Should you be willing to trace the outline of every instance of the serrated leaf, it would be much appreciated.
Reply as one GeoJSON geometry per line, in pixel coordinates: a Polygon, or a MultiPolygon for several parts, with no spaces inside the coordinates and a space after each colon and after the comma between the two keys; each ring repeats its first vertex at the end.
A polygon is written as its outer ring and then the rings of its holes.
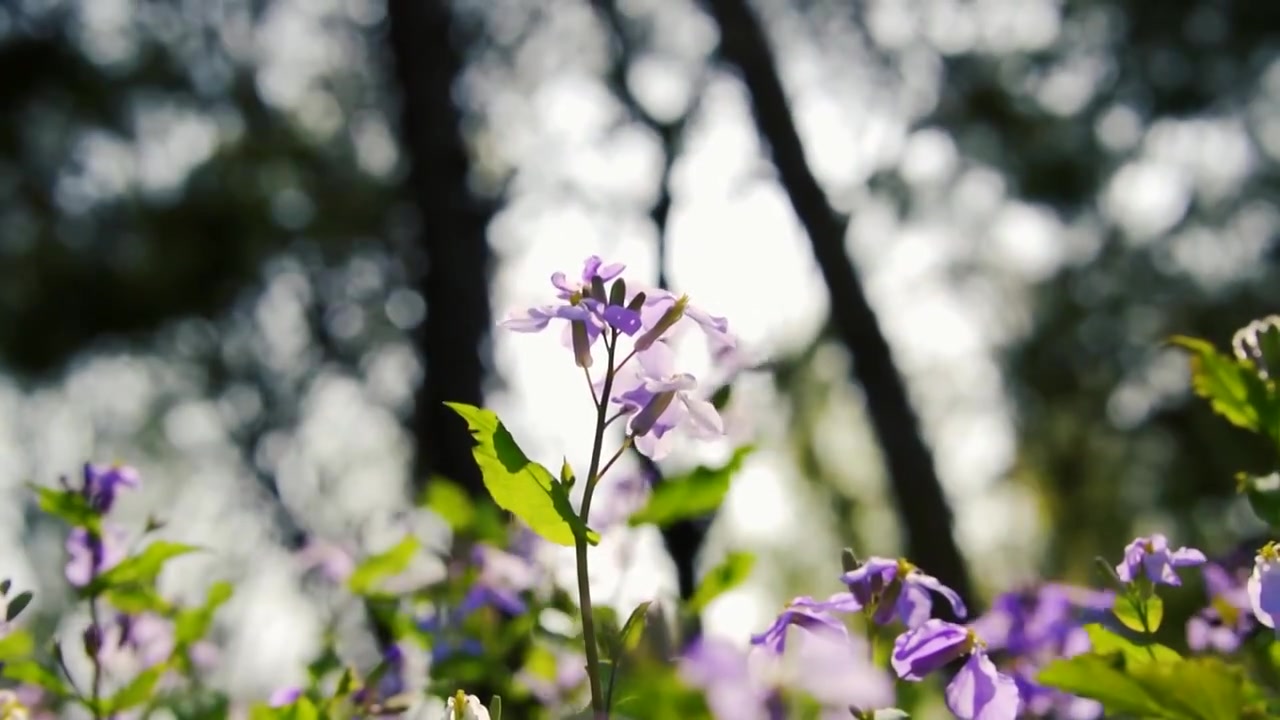
{"type": "Polygon", "coordinates": [[[424,505],[441,516],[455,532],[464,532],[470,529],[475,520],[476,512],[473,502],[460,485],[441,476],[432,476],[425,489],[424,505]]]}
{"type": "Polygon", "coordinates": [[[1161,625],[1164,613],[1164,605],[1160,596],[1152,594],[1144,600],[1140,600],[1141,613],[1129,597],[1120,594],[1115,598],[1112,609],[1115,616],[1124,626],[1138,632],[1154,633],[1161,625]]]}
{"type": "Polygon", "coordinates": [[[1042,669],[1037,678],[1040,684],[1074,695],[1099,701],[1109,713],[1133,714],[1142,717],[1165,717],[1161,706],[1140,683],[1125,673],[1123,660],[1116,656],[1115,660],[1092,652],[1065,659],[1057,659],[1050,662],[1042,669]]]}
{"type": "Polygon", "coordinates": [[[17,618],[20,614],[29,604],[33,598],[33,593],[30,591],[23,591],[9,601],[5,610],[5,615],[6,621],[10,622],[17,618]]]}
{"type": "Polygon", "coordinates": [[[348,586],[351,591],[360,595],[367,595],[374,592],[382,582],[403,572],[407,569],[420,549],[420,544],[416,537],[407,534],[397,545],[386,551],[368,557],[357,566],[348,579],[348,586]]]}
{"type": "Polygon", "coordinates": [[[546,468],[527,457],[495,413],[465,403],[444,403],[465,420],[476,442],[473,455],[480,469],[486,488],[498,506],[517,516],[537,534],[551,542],[567,546],[574,546],[576,533],[583,533],[591,544],[599,544],[599,534],[588,528],[575,511],[565,489],[546,468]]]}
{"type": "Polygon", "coordinates": [[[653,524],[664,527],[679,520],[704,516],[714,512],[721,504],[730,486],[731,481],[753,450],[753,446],[745,446],[736,450],[728,462],[723,466],[716,468],[700,466],[685,475],[668,478],[656,486],[647,504],[630,518],[630,525],[653,524]]]}
{"type": "Polygon", "coordinates": [[[1252,366],[1233,357],[1219,352],[1209,342],[1184,336],[1176,336],[1170,339],[1170,343],[1191,353],[1192,387],[1198,395],[1210,401],[1211,407],[1230,422],[1245,429],[1257,431],[1263,429],[1263,416],[1270,413],[1267,400],[1268,393],[1265,385],[1252,366]]]}
{"type": "Polygon", "coordinates": [[[715,598],[743,583],[749,576],[755,565],[755,556],[747,552],[736,551],[729,553],[723,561],[705,575],[687,606],[691,613],[699,613],[715,598]]]}
{"type": "Polygon", "coordinates": [[[149,668],[140,673],[131,681],[114,694],[107,702],[107,706],[112,713],[120,712],[139,706],[150,700],[159,681],[167,668],[161,665],[149,668]]]}

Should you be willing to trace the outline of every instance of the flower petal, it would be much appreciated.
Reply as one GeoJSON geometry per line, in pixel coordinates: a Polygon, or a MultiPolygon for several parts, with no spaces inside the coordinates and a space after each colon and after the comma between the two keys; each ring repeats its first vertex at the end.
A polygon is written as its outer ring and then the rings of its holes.
{"type": "Polygon", "coordinates": [[[1016,682],[1010,677],[1000,674],[984,652],[975,652],[948,685],[945,691],[947,706],[959,720],[1015,720],[1019,711],[1020,699],[1016,682]]]}
{"type": "Polygon", "coordinates": [[[917,681],[961,656],[970,649],[971,641],[970,632],[964,627],[937,619],[932,619],[900,635],[895,641],[891,661],[893,668],[903,680],[917,681]]]}

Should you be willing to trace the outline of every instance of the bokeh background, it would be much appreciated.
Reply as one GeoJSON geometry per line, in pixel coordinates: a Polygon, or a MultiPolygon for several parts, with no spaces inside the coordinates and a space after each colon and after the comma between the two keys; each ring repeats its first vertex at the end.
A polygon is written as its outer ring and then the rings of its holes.
{"type": "MultiPolygon", "coordinates": [[[[1189,396],[1186,362],[1161,342],[1175,332],[1226,342],[1235,328],[1280,306],[1276,194],[1280,187],[1280,4],[1242,1],[982,0],[13,0],[0,4],[0,466],[2,573],[37,589],[36,609],[55,620],[63,611],[61,529],[29,512],[25,483],[52,484],[87,459],[125,461],[142,469],[147,486],[120,509],[140,527],[149,514],[170,521],[164,532],[214,551],[173,565],[165,584],[179,595],[216,576],[236,579],[221,681],[250,697],[299,679],[318,642],[319,616],[290,553],[311,538],[354,549],[384,549],[406,525],[443,547],[448,527],[412,505],[435,473],[479,491],[465,430],[440,401],[485,402],[499,411],[528,452],[551,467],[589,451],[589,401],[559,337],[502,334],[496,321],[547,296],[549,275],[599,253],[729,319],[751,360],[732,385],[725,441],[682,448],[659,466],[627,469],[659,475],[724,460],[741,443],[757,445],[717,518],[666,531],[617,529],[596,552],[601,596],[623,605],[682,592],[728,549],[750,549],[762,558],[749,583],[708,608],[705,630],[746,640],[792,595],[834,591],[840,546],[883,555],[906,552],[977,600],[1043,576],[1098,583],[1094,556],[1114,557],[1133,534],[1160,526],[1181,542],[1222,553],[1260,529],[1233,490],[1232,473],[1264,463],[1264,452],[1189,396]]],[[[711,372],[699,353],[688,353],[694,374],[711,372]]]]}

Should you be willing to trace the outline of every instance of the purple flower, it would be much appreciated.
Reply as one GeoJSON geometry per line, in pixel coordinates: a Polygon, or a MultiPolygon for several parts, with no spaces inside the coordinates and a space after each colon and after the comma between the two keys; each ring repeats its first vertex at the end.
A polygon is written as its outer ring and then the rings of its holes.
{"type": "Polygon", "coordinates": [[[269,706],[275,708],[288,706],[294,704],[302,696],[303,692],[302,688],[298,687],[286,687],[278,689],[271,693],[267,702],[269,706]]]}
{"type": "Polygon", "coordinates": [[[834,616],[835,612],[856,612],[862,609],[862,604],[850,593],[837,593],[826,601],[817,601],[810,597],[803,596],[793,599],[779,615],[771,626],[762,633],[752,636],[750,644],[764,647],[779,655],[785,651],[787,632],[792,626],[808,629],[822,628],[846,634],[847,629],[843,622],[834,616]]]}
{"type": "Polygon", "coordinates": [[[674,352],[667,345],[659,343],[636,355],[637,365],[625,368],[619,379],[621,390],[611,399],[631,415],[629,425],[637,450],[657,461],[670,453],[673,437],[668,433],[677,428],[685,426],[694,437],[710,439],[724,434],[723,422],[713,404],[695,395],[697,383],[693,375],[675,372],[674,352]],[[634,367],[629,376],[624,371],[634,367]]]}
{"type": "Polygon", "coordinates": [[[574,693],[581,688],[587,677],[584,657],[580,654],[559,649],[550,650],[555,660],[549,676],[535,672],[527,666],[518,673],[515,678],[517,682],[525,687],[539,702],[543,707],[556,709],[572,702],[574,693]]]}
{"type": "Polygon", "coordinates": [[[126,556],[124,533],[117,528],[104,528],[101,535],[82,527],[75,527],[69,534],[65,546],[69,556],[65,571],[66,578],[75,587],[86,587],[92,580],[120,563],[126,556]]]}
{"type": "Polygon", "coordinates": [[[150,667],[167,659],[173,651],[176,643],[173,622],[150,612],[136,615],[121,614],[116,618],[120,633],[118,647],[131,651],[144,666],[150,667]]]}
{"type": "Polygon", "coordinates": [[[1193,548],[1183,547],[1170,551],[1166,536],[1158,533],[1147,538],[1139,537],[1126,546],[1124,559],[1116,568],[1117,575],[1122,582],[1131,583],[1142,573],[1154,584],[1163,584],[1180,587],[1181,581],[1173,568],[1202,565],[1207,560],[1202,552],[1193,548]]]}
{"type": "MultiPolygon", "coordinates": [[[[559,319],[581,323],[586,333],[585,340],[588,348],[592,345],[605,327],[612,327],[630,336],[640,329],[642,324],[641,314],[636,311],[593,298],[591,288],[594,278],[606,283],[618,277],[625,268],[622,264],[604,265],[599,257],[593,255],[586,260],[578,282],[571,282],[564,272],[556,272],[550,277],[561,303],[534,307],[515,313],[499,325],[515,332],[539,332],[545,329],[552,320],[559,319]]],[[[565,343],[571,344],[571,335],[566,325],[565,343]]]]}
{"type": "Polygon", "coordinates": [[[737,351],[738,342],[736,337],[729,332],[727,319],[715,316],[691,304],[687,295],[677,296],[673,293],[659,289],[648,289],[640,314],[645,331],[636,341],[637,350],[645,350],[661,339],[669,339],[690,325],[696,325],[706,336],[712,357],[719,362],[730,357],[737,351]]]}
{"type": "Polygon", "coordinates": [[[1223,653],[1234,653],[1257,624],[1252,610],[1248,590],[1245,584],[1220,565],[1212,563],[1204,565],[1202,569],[1209,598],[1209,605],[1192,616],[1187,623],[1187,637],[1188,647],[1195,652],[1215,651],[1223,653]]]}
{"type": "Polygon", "coordinates": [[[304,573],[315,569],[325,578],[331,582],[339,584],[344,583],[354,571],[356,564],[353,555],[337,544],[314,538],[309,540],[295,555],[302,565],[304,573]]]}
{"type": "Polygon", "coordinates": [[[893,700],[892,683],[884,672],[869,664],[865,642],[846,633],[842,626],[838,632],[824,625],[808,631],[800,630],[784,656],[760,648],[745,651],[722,641],[704,638],[695,642],[680,661],[680,674],[685,683],[704,691],[709,706],[716,720],[779,719],[785,717],[780,699],[783,689],[792,689],[803,693],[829,709],[839,709],[846,714],[851,706],[863,708],[882,707],[893,700]]]}
{"type": "Polygon", "coordinates": [[[1263,547],[1256,556],[1254,569],[1247,583],[1247,592],[1254,615],[1261,624],[1272,629],[1278,629],[1277,622],[1280,618],[1280,546],[1273,542],[1263,547]]]}
{"type": "Polygon", "coordinates": [[[948,708],[961,720],[1015,720],[1020,706],[1019,689],[1014,679],[998,672],[975,634],[967,628],[937,619],[931,619],[899,636],[895,642],[890,664],[903,680],[916,681],[967,655],[967,661],[948,684],[945,694],[948,708]]]}
{"type": "Polygon", "coordinates": [[[872,556],[856,569],[845,574],[842,579],[855,597],[867,607],[875,606],[874,621],[880,624],[887,624],[896,616],[909,628],[919,626],[931,616],[933,602],[931,592],[937,592],[947,599],[958,618],[965,618],[967,610],[962,600],[956,592],[907,561],[872,556]]]}
{"type": "Polygon", "coordinates": [[[118,464],[108,465],[85,463],[83,467],[83,485],[82,492],[96,511],[104,514],[110,511],[115,501],[118,492],[123,488],[136,488],[140,486],[140,475],[136,469],[118,464]]]}

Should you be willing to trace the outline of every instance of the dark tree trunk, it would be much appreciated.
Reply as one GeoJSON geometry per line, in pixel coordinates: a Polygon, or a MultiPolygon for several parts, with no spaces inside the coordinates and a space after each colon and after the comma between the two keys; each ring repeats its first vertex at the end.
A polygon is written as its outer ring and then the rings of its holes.
{"type": "Polygon", "coordinates": [[[417,447],[415,487],[420,490],[434,473],[457,481],[477,497],[484,493],[464,422],[442,404],[447,400],[482,405],[488,329],[491,320],[487,279],[489,253],[486,230],[490,218],[487,204],[468,191],[469,158],[462,132],[462,115],[452,91],[462,68],[461,54],[453,44],[451,11],[447,0],[388,0],[389,37],[402,105],[400,134],[410,162],[407,190],[422,213],[417,257],[410,258],[416,279],[415,285],[426,301],[427,315],[415,338],[425,365],[425,378],[417,393],[412,427],[417,447]]]}
{"type": "Polygon", "coordinates": [[[830,294],[833,326],[853,358],[854,378],[864,390],[873,427],[886,459],[895,501],[905,526],[909,558],[959,592],[969,604],[974,600],[964,560],[952,535],[952,516],[934,466],[931,452],[923,438],[903,380],[894,363],[888,345],[854,267],[844,249],[847,222],[832,209],[808,165],[764,30],[745,0],[705,0],[721,31],[719,54],[728,63],[736,67],[748,91],[752,112],[793,208],[807,232],[830,294]]]}

